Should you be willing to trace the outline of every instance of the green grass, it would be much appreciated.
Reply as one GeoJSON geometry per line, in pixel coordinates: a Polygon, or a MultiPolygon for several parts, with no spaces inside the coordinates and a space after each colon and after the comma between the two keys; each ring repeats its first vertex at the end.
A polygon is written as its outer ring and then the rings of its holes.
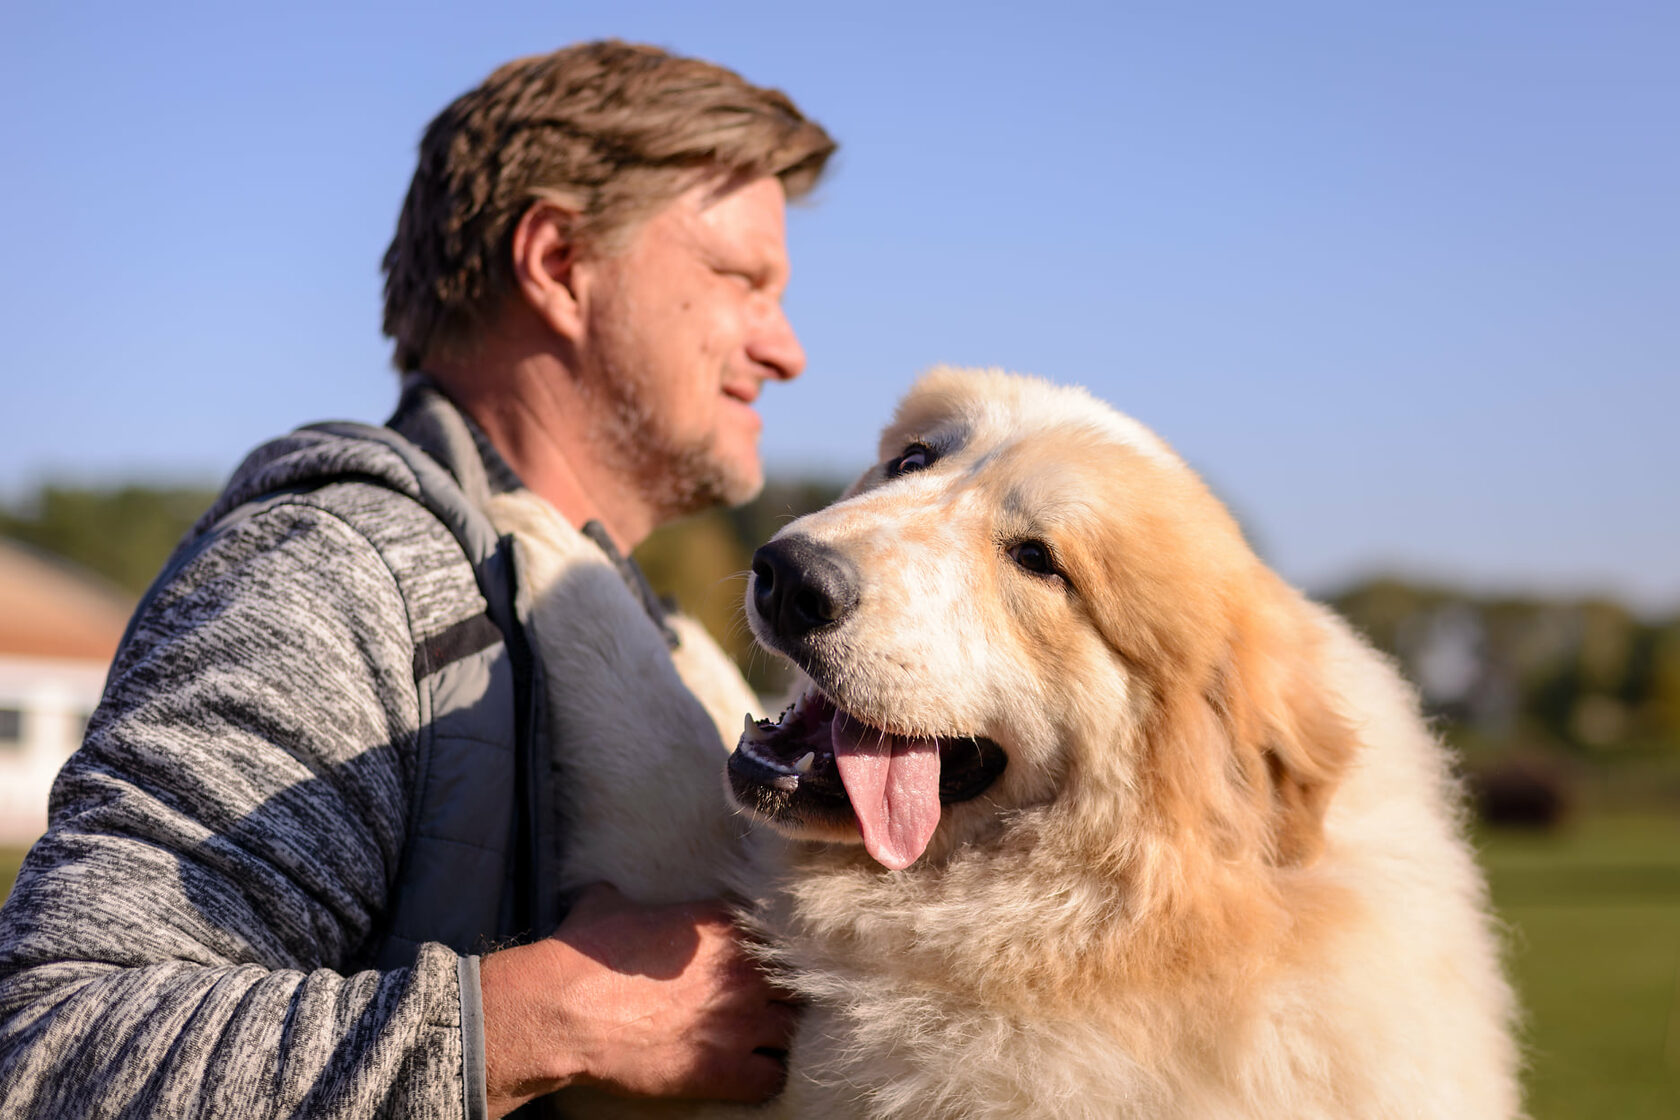
{"type": "MultiPolygon", "coordinates": [[[[1669,1120],[1680,1115],[1680,818],[1620,815],[1587,817],[1552,835],[1489,831],[1480,838],[1482,859],[1488,868],[1496,906],[1509,931],[1511,967],[1526,1012],[1527,1100],[1533,1120],[1669,1120]]],[[[9,890],[24,851],[0,848],[0,895],[9,890]]]]}
{"type": "Polygon", "coordinates": [[[1483,838],[1482,856],[1489,871],[1495,905],[1510,929],[1510,961],[1527,1017],[1527,1103],[1534,1120],[1639,1120],[1680,1117],[1680,819],[1653,816],[1590,816],[1555,834],[1490,833],[1483,838]]]}
{"type": "Polygon", "coordinates": [[[0,900],[9,894],[26,851],[22,848],[0,847],[0,900]]]}

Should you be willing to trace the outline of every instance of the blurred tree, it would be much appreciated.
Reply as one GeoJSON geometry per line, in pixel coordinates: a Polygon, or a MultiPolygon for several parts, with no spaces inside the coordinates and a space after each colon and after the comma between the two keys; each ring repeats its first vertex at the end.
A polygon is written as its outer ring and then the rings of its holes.
{"type": "Polygon", "coordinates": [[[656,530],[636,551],[635,558],[657,592],[702,622],[731,656],[740,662],[752,643],[740,614],[750,553],[722,511],[711,511],[656,530]]]}
{"type": "Polygon", "coordinates": [[[88,488],[48,484],[19,509],[0,509],[0,533],[73,561],[135,594],[144,592],[182,536],[215,497],[215,489],[129,485],[116,488],[88,488]]]}
{"type": "Polygon", "coordinates": [[[1656,753],[1680,756],[1680,619],[1645,623],[1620,604],[1601,599],[1554,601],[1513,597],[1482,597],[1382,578],[1351,587],[1329,600],[1377,646],[1394,656],[1449,736],[1485,755],[1537,748],[1577,753],[1598,758],[1656,753]]]}
{"type": "Polygon", "coordinates": [[[1651,627],[1639,665],[1644,703],[1640,707],[1641,721],[1654,737],[1680,743],[1680,620],[1673,620],[1664,625],[1651,627]]]}

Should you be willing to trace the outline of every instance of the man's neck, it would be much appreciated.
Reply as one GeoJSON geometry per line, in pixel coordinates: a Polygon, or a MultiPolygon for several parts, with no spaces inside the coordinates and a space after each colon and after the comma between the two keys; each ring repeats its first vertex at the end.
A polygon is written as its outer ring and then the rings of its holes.
{"type": "Polygon", "coordinates": [[[504,355],[480,351],[467,360],[429,362],[427,370],[453,402],[473,419],[528,488],[551,504],[579,530],[590,520],[599,521],[620,551],[628,555],[656,526],[655,516],[628,476],[614,468],[599,445],[600,427],[592,413],[590,400],[578,390],[576,379],[557,356],[544,352],[504,355]]]}

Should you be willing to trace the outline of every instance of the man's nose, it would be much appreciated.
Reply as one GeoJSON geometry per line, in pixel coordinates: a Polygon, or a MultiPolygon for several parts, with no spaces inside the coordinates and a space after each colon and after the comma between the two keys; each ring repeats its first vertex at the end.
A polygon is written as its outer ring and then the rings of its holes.
{"type": "Polygon", "coordinates": [[[789,320],[779,304],[770,308],[764,319],[750,337],[747,346],[748,356],[769,371],[772,379],[789,380],[798,377],[805,367],[806,355],[789,320]]]}

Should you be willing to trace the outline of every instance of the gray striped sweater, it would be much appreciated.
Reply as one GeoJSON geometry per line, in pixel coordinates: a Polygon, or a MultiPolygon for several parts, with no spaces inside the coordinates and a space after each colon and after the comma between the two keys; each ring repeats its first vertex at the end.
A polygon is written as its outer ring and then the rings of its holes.
{"type": "MultiPolygon", "coordinates": [[[[423,944],[411,965],[377,972],[369,967],[408,828],[421,702],[412,672],[416,642],[484,609],[471,571],[452,537],[421,506],[381,486],[342,481],[286,500],[215,535],[144,608],[112,668],[105,697],[51,793],[49,831],[29,854],[0,918],[0,1117],[457,1117],[474,1110],[476,971],[444,945],[423,944]]],[[[284,456],[311,455],[310,446],[280,443],[253,457],[231,483],[221,509],[268,488],[284,456]]]]}

